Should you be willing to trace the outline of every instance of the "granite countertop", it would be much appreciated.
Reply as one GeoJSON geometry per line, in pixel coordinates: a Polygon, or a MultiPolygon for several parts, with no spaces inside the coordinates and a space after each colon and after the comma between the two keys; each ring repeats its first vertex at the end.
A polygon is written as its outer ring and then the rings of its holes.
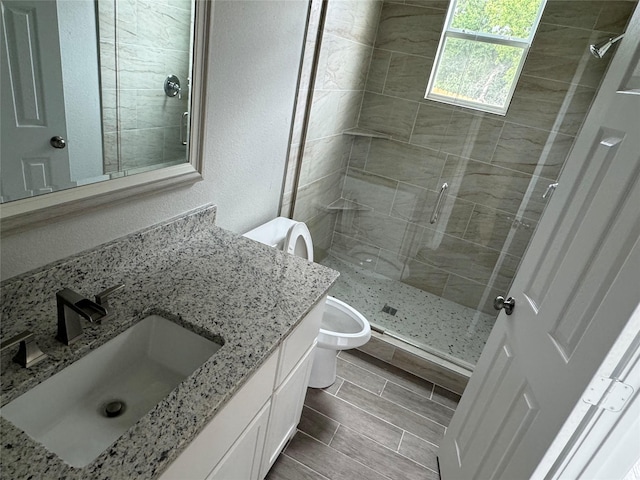
{"type": "Polygon", "coordinates": [[[79,255],[2,283],[2,339],[28,328],[36,333],[40,347],[49,357],[31,369],[25,369],[10,361],[10,355],[3,353],[1,368],[2,406],[152,313],[160,314],[210,339],[223,338],[224,346],[90,464],[83,468],[71,467],[4,419],[0,419],[2,474],[5,478],[131,479],[157,478],[280,344],[287,335],[323,296],[338,277],[337,272],[268,247],[213,226],[216,208],[208,207],[154,229],[110,243],[79,255]],[[106,325],[93,325],[83,321],[84,337],[72,346],[65,346],[54,339],[56,328],[55,291],[67,286],[87,296],[116,283],[125,283],[125,289],[113,297],[112,305],[117,317],[106,325]]]}

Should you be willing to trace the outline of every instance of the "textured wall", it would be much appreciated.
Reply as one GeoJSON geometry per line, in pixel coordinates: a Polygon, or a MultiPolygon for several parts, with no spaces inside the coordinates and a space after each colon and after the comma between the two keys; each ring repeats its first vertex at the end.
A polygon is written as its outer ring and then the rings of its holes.
{"type": "MultiPolygon", "coordinates": [[[[329,247],[332,239],[336,213],[326,207],[340,198],[352,141],[352,137],[342,133],[356,126],[364,92],[368,67],[372,52],[382,2],[378,0],[329,0],[311,108],[311,113],[304,150],[304,160],[300,174],[295,207],[294,218],[307,223],[312,233],[317,259],[321,258],[329,247]]],[[[288,188],[283,203],[283,213],[288,213],[286,206],[289,201],[291,188],[288,188]]],[[[299,150],[300,144],[294,141],[291,151],[294,156],[299,150]]],[[[301,127],[302,115],[299,111],[296,117],[296,124],[301,127]]],[[[308,62],[314,46],[310,43],[307,48],[308,62]]],[[[316,12],[321,2],[315,2],[312,12],[316,12]]],[[[296,162],[292,157],[290,166],[296,162]]]]}
{"type": "Polygon", "coordinates": [[[613,52],[601,61],[588,54],[588,45],[623,31],[636,3],[624,1],[549,1],[507,115],[492,115],[423,99],[449,2],[422,0],[400,2],[384,2],[359,119],[359,127],[381,132],[391,138],[356,138],[341,196],[369,207],[369,211],[345,214],[338,220],[331,250],[333,254],[364,264],[378,272],[471,307],[492,311],[487,301],[507,291],[546,202],[541,197],[548,185],[556,180],[613,52]],[[446,181],[450,186],[439,221],[433,225],[429,222],[440,187],[446,181]]]}

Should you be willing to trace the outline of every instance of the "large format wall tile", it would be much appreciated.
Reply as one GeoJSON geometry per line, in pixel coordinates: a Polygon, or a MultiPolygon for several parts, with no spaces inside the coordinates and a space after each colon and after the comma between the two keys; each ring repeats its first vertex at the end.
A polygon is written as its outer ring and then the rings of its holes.
{"type": "Polygon", "coordinates": [[[599,84],[613,55],[608,55],[601,59],[594,58],[589,52],[588,45],[599,42],[603,38],[607,38],[607,33],[581,28],[574,28],[545,23],[541,23],[523,69],[523,75],[538,77],[596,88],[599,84]]]}
{"type": "Polygon", "coordinates": [[[351,225],[341,225],[339,221],[336,224],[336,231],[364,243],[408,256],[411,256],[418,246],[418,242],[423,227],[407,223],[406,221],[394,218],[387,215],[382,215],[375,212],[360,212],[354,219],[351,225]]]}
{"type": "Polygon", "coordinates": [[[324,34],[321,52],[318,67],[318,75],[316,79],[316,88],[328,90],[363,90],[366,82],[368,62],[371,56],[372,47],[364,45],[332,35],[324,34]]]}
{"type": "Polygon", "coordinates": [[[636,6],[637,2],[629,1],[617,1],[604,1],[598,18],[594,27],[594,29],[614,33],[622,33],[624,30],[636,6]]]}
{"type": "Polygon", "coordinates": [[[445,156],[439,155],[438,151],[390,140],[373,138],[369,150],[366,165],[366,171],[397,180],[432,189],[437,188],[437,184],[445,162],[445,156]]]}
{"type": "Polygon", "coordinates": [[[581,1],[561,0],[559,1],[550,1],[546,4],[541,21],[542,22],[555,25],[577,27],[585,29],[590,29],[594,28],[603,4],[602,0],[592,1],[587,0],[581,1]]]}
{"type": "Polygon", "coordinates": [[[382,2],[381,0],[333,0],[328,3],[327,17],[325,22],[326,26],[325,31],[359,43],[371,46],[374,42],[378,24],[382,2]]]}
{"type": "Polygon", "coordinates": [[[425,189],[404,183],[399,183],[392,209],[392,216],[401,218],[413,223],[424,226],[462,238],[464,235],[475,204],[447,195],[443,199],[437,221],[431,225],[430,220],[434,211],[439,193],[438,191],[425,189]]]}
{"type": "Polygon", "coordinates": [[[470,242],[429,229],[425,228],[416,259],[422,262],[430,264],[447,271],[470,279],[479,282],[487,282],[489,279],[500,254],[498,251],[487,248],[481,245],[470,242]]]}
{"type": "Polygon", "coordinates": [[[306,223],[309,229],[313,240],[314,260],[315,262],[319,262],[324,258],[325,258],[331,246],[336,217],[333,213],[324,212],[306,221],[306,223]]]}
{"type": "MultiPolygon", "coordinates": [[[[609,64],[611,57],[607,56],[603,59],[597,59],[585,50],[583,55],[570,57],[562,56],[555,54],[547,54],[536,52],[530,52],[527,58],[523,71],[523,75],[551,79],[568,83],[572,83],[593,88],[597,88],[609,64]]],[[[589,44],[595,42],[602,37],[592,35],[592,40],[586,43],[589,44]]]]}
{"type": "Polygon", "coordinates": [[[438,150],[442,144],[443,138],[453,114],[454,108],[433,102],[420,104],[413,131],[411,136],[410,143],[438,150]]]}
{"type": "Polygon", "coordinates": [[[374,49],[372,55],[369,66],[366,85],[366,90],[375,93],[383,93],[383,91],[392,53],[388,51],[378,49],[374,49]]]}
{"type": "Polygon", "coordinates": [[[340,197],[344,175],[340,170],[334,173],[308,184],[299,186],[296,200],[295,213],[294,218],[299,221],[306,221],[325,211],[327,206],[340,197]]]}
{"type": "Polygon", "coordinates": [[[375,271],[391,279],[401,281],[407,284],[425,291],[441,296],[449,276],[449,272],[428,264],[422,263],[415,259],[410,258],[385,250],[381,250],[378,259],[376,266],[375,271]]]}
{"type": "Polygon", "coordinates": [[[351,148],[351,137],[341,134],[314,140],[307,141],[305,145],[304,160],[300,177],[300,184],[304,185],[333,173],[338,170],[346,168],[348,161],[351,148]]]}
{"type": "Polygon", "coordinates": [[[346,129],[352,128],[356,125],[363,92],[355,91],[331,91],[315,90],[312,105],[312,110],[307,135],[307,140],[312,140],[342,133],[346,129]]]}
{"type": "Polygon", "coordinates": [[[496,250],[504,250],[515,256],[521,257],[528,245],[530,239],[536,226],[536,222],[522,217],[516,221],[515,216],[506,212],[492,209],[476,204],[468,223],[464,238],[496,250]],[[508,239],[509,245],[504,244],[508,239]]]}
{"type": "Polygon", "coordinates": [[[187,99],[187,95],[180,99],[177,97],[168,97],[161,88],[153,90],[136,90],[137,128],[145,128],[175,126],[179,126],[182,119],[182,114],[188,110],[187,99]]]}
{"type": "Polygon", "coordinates": [[[455,156],[448,156],[441,180],[448,182],[450,187],[450,194],[467,201],[484,205],[514,213],[518,210],[521,200],[529,185],[531,177],[530,175],[455,156]]]}
{"type": "Polygon", "coordinates": [[[349,166],[353,168],[365,169],[366,164],[372,138],[370,137],[354,136],[350,153],[349,158],[349,166]]]}
{"type": "MultiPolygon", "coordinates": [[[[499,295],[503,295],[507,292],[492,287],[488,285],[472,281],[466,278],[451,274],[442,295],[445,298],[468,307],[480,310],[485,313],[493,315],[496,313],[492,304],[495,297],[499,295]]],[[[473,324],[469,327],[473,330],[473,324]]]]}
{"type": "Polygon", "coordinates": [[[164,127],[163,160],[165,162],[183,163],[187,161],[187,149],[186,145],[183,145],[179,127],[164,127]]]}
{"type": "Polygon", "coordinates": [[[360,114],[359,126],[379,132],[388,134],[402,141],[408,141],[410,137],[418,105],[417,103],[367,92],[365,93],[360,114]]]}
{"type": "Polygon", "coordinates": [[[419,56],[393,52],[386,77],[383,94],[393,96],[415,101],[424,101],[427,85],[432,67],[433,63],[433,58],[419,56]]]}
{"type": "Polygon", "coordinates": [[[377,175],[361,170],[349,168],[345,180],[343,191],[343,198],[371,208],[376,211],[387,215],[390,213],[398,182],[392,179],[377,175]]]}
{"type": "Polygon", "coordinates": [[[539,175],[551,179],[556,179],[574,142],[574,137],[506,122],[500,136],[491,163],[497,165],[527,173],[539,175]]]}
{"type": "Polygon", "coordinates": [[[343,260],[359,266],[367,270],[372,270],[375,268],[377,259],[381,248],[366,243],[359,239],[338,233],[339,228],[338,224],[349,223],[341,220],[340,213],[336,221],[336,225],[331,247],[331,254],[336,257],[343,260]]]}
{"type": "Polygon", "coordinates": [[[504,121],[493,116],[472,114],[466,111],[458,110],[453,113],[447,129],[442,138],[441,148],[443,152],[475,159],[480,160],[489,161],[495,149],[504,121]]]}
{"type": "Polygon", "coordinates": [[[391,3],[387,3],[383,5],[375,46],[382,49],[430,57],[434,57],[440,40],[440,35],[445,18],[445,12],[437,9],[391,3]]]}
{"type": "Polygon", "coordinates": [[[595,93],[595,89],[581,86],[574,86],[560,82],[532,77],[521,76],[505,120],[543,129],[557,131],[570,135],[575,135],[582,124],[595,93]]]}

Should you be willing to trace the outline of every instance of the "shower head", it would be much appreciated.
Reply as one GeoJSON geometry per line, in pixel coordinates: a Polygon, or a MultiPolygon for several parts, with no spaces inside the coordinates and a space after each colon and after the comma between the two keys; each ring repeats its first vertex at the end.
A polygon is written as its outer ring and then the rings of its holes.
{"type": "Polygon", "coordinates": [[[593,56],[597,58],[602,58],[611,46],[623,38],[625,34],[622,34],[614,38],[610,38],[606,41],[601,42],[597,44],[590,45],[590,51],[593,56]]]}

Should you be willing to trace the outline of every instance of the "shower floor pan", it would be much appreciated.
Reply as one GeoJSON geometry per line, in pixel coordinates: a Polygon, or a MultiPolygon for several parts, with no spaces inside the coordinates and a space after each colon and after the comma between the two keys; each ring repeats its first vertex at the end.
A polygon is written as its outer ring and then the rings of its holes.
{"type": "Polygon", "coordinates": [[[358,310],[372,323],[401,337],[410,343],[458,364],[457,360],[475,366],[495,321],[495,316],[489,315],[383,276],[332,256],[328,256],[320,263],[341,273],[337,282],[331,290],[330,294],[346,302],[358,310]]]}

